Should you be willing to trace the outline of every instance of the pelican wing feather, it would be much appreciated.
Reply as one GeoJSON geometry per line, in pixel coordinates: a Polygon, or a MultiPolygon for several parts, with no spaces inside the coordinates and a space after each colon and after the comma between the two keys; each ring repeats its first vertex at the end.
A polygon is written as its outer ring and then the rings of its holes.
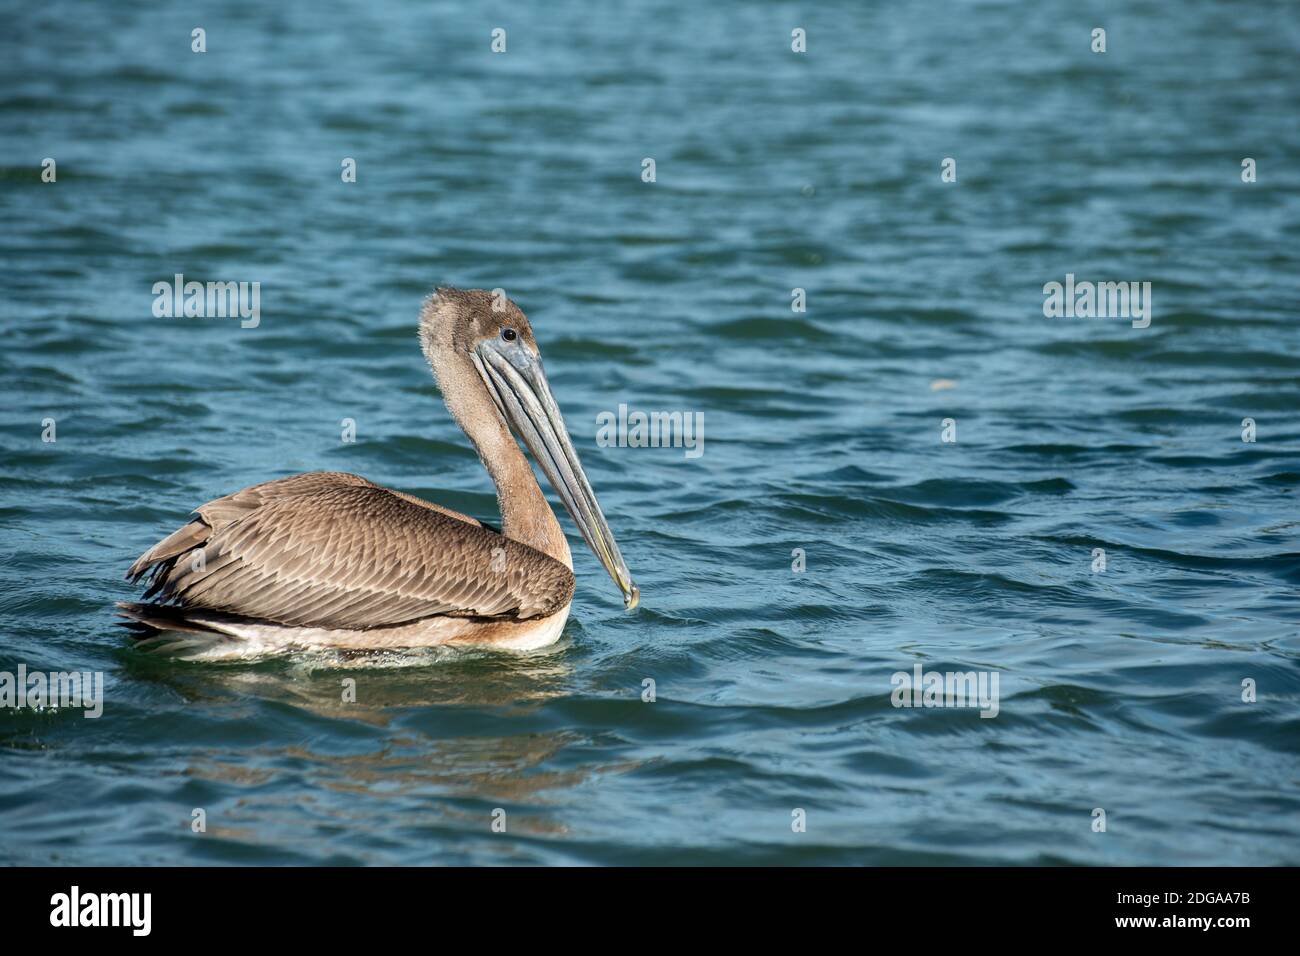
{"type": "Polygon", "coordinates": [[[576,581],[567,566],[533,548],[492,531],[471,518],[407,494],[386,489],[354,474],[317,472],[256,485],[196,509],[196,518],[142,555],[127,574],[133,580],[152,574],[146,598],[185,608],[221,612],[294,626],[357,629],[395,625],[433,616],[528,619],[550,615],[570,602],[576,581]]]}

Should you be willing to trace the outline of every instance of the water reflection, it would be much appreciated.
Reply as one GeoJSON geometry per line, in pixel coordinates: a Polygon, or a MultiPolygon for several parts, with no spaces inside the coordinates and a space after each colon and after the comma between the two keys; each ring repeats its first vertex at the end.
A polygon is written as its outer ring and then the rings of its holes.
{"type": "MultiPolygon", "coordinates": [[[[573,694],[573,669],[563,642],[548,653],[504,654],[479,651],[423,651],[413,654],[314,654],[308,658],[234,666],[165,661],[126,650],[122,659],[127,676],[168,688],[189,702],[212,711],[210,718],[257,720],[269,742],[247,749],[196,752],[181,773],[196,780],[258,792],[291,774],[311,796],[290,798],[289,804],[301,809],[301,799],[315,805],[314,811],[350,816],[350,804],[329,797],[368,796],[401,801],[432,797],[411,822],[470,818],[480,824],[486,810],[446,804],[448,797],[512,804],[545,802],[545,792],[578,787],[592,772],[591,768],[555,769],[561,751],[590,739],[577,732],[547,729],[540,718],[546,702],[573,694]]],[[[278,797],[249,796],[241,813],[274,813],[278,797]]],[[[542,820],[519,818],[511,826],[555,833],[564,828],[542,820]]]]}

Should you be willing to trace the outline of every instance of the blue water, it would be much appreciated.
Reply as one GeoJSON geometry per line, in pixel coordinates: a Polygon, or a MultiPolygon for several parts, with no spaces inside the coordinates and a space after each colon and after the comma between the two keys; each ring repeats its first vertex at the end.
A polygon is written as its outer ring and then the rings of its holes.
{"type": "Polygon", "coordinates": [[[1300,14],[1293,3],[1120,3],[526,4],[211,2],[136,6],[55,0],[8,19],[0,45],[0,262],[0,671],[85,669],[106,674],[103,717],[66,709],[0,708],[0,861],[23,864],[268,863],[1294,864],[1300,862],[1300,511],[1300,123],[1300,14]],[[644,598],[632,614],[574,533],[578,593],[563,640],[550,652],[288,658],[213,666],[140,653],[113,623],[127,564],[201,502],[268,478],[315,469],[349,470],[495,522],[492,487],[438,398],[413,334],[420,300],[438,283],[505,289],[531,315],[558,400],[644,598]],[[173,277],[261,283],[261,322],[153,317],[151,286],[173,277]],[[1043,316],[1044,283],[1078,280],[1151,282],[1151,323],[1043,316]],[[619,407],[704,413],[705,449],[598,447],[596,415],[619,407]],[[892,674],[915,667],[998,675],[999,712],[892,706],[892,674]],[[808,53],[790,51],[793,28],[807,30],[808,53]],[[507,29],[507,52],[489,50],[494,27],[507,29]],[[193,28],[206,29],[207,53],[190,52],[193,28]],[[1107,28],[1107,52],[1089,50],[1096,26],[1107,28]],[[807,312],[791,311],[791,289],[806,289],[807,312]]]}

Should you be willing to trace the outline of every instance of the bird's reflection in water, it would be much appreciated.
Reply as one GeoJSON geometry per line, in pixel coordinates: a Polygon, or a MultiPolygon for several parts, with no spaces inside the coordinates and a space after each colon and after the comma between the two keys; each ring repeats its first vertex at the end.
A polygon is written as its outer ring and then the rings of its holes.
{"type": "Polygon", "coordinates": [[[121,658],[130,677],[158,682],[194,702],[243,697],[292,704],[323,717],[341,717],[386,727],[397,713],[424,706],[531,707],[571,691],[572,668],[567,657],[567,640],[546,649],[525,653],[439,647],[401,651],[327,650],[286,657],[235,663],[195,663],[126,651],[121,658]]]}
{"type": "Polygon", "coordinates": [[[315,822],[352,827],[378,812],[409,814],[411,834],[440,829],[485,831],[496,806],[512,806],[509,831],[541,837],[563,835],[567,827],[547,814],[548,805],[595,774],[629,769],[620,765],[576,766],[576,759],[560,755],[565,748],[589,743],[589,735],[569,730],[556,731],[544,713],[547,702],[575,693],[569,643],[563,642],[548,650],[523,654],[436,649],[408,653],[338,652],[234,666],[161,661],[131,654],[126,666],[132,677],[160,683],[216,717],[253,721],[266,729],[265,740],[248,749],[194,751],[182,773],[199,781],[245,792],[222,818],[226,836],[235,840],[271,821],[299,830],[304,812],[315,822]],[[294,786],[295,797],[277,795],[277,783],[290,777],[307,787],[294,786]]]}

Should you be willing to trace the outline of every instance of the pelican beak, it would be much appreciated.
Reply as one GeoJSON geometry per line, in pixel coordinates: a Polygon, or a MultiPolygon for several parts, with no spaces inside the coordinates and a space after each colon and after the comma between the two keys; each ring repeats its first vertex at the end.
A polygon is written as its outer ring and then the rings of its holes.
{"type": "Polygon", "coordinates": [[[508,343],[498,339],[484,339],[469,353],[504,419],[536,459],[590,548],[622,592],[626,610],[634,609],[639,601],[639,593],[582,467],[546,378],[539,355],[533,355],[520,339],[508,343]]]}

